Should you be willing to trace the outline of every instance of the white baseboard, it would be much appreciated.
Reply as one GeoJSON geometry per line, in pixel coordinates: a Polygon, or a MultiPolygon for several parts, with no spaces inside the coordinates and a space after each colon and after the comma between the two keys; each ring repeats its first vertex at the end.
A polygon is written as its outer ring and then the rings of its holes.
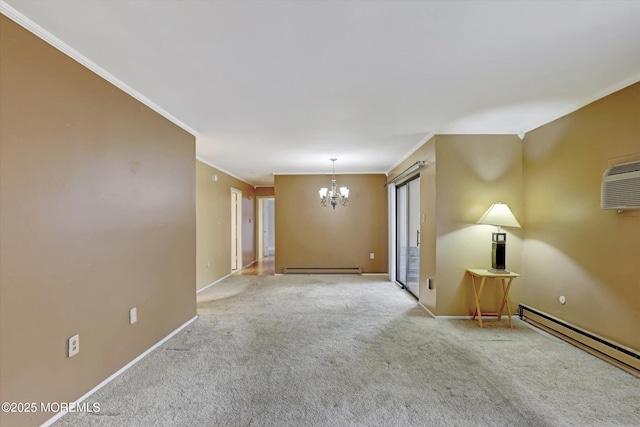
{"type": "MultiPolygon", "coordinates": [[[[471,315],[467,315],[469,316],[434,316],[438,319],[449,319],[456,320],[454,319],[463,320],[472,320],[473,316],[471,315]]],[[[483,313],[483,319],[495,319],[496,317],[497,316],[486,315],[486,317],[483,313]]],[[[519,315],[511,315],[512,319],[519,319],[519,315]]],[[[504,313],[503,317],[507,318],[509,317],[505,314],[504,313]]]]}
{"type": "MultiPolygon", "coordinates": [[[[197,315],[176,329],[168,335],[123,367],[103,381],[88,392],[75,401],[72,405],[77,405],[82,402],[130,368],[147,355],[163,344],[183,329],[196,320],[198,317],[197,315]]],[[[42,424],[41,427],[47,427],[51,425],[66,414],[69,410],[65,410],[60,412],[42,424]]]]}
{"type": "Polygon", "coordinates": [[[418,300],[418,303],[432,318],[437,319],[437,316],[436,316],[424,305],[420,302],[418,300]]]}
{"type": "Polygon", "coordinates": [[[472,319],[472,316],[470,315],[466,316],[436,316],[437,319],[459,319],[457,320],[463,319],[468,320],[472,319]]]}
{"type": "Polygon", "coordinates": [[[215,281],[196,291],[196,294],[198,294],[202,292],[212,286],[218,283],[231,276],[234,273],[230,273],[215,281]]]}

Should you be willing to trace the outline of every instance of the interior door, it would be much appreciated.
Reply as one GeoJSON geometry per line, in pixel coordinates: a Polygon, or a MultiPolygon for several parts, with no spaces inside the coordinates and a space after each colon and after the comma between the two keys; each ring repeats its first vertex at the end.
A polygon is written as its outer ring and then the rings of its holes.
{"type": "Polygon", "coordinates": [[[396,248],[397,254],[397,280],[406,289],[418,299],[419,295],[420,240],[420,181],[419,177],[397,187],[396,199],[397,213],[396,217],[397,233],[396,232],[397,240],[396,248]]]}

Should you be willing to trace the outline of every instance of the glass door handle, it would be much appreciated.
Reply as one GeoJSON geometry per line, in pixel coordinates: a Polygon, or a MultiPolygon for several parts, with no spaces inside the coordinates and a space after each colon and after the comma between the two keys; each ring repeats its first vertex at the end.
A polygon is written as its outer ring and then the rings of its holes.
{"type": "Polygon", "coordinates": [[[420,230],[417,230],[417,247],[421,246],[420,245],[420,230]]]}

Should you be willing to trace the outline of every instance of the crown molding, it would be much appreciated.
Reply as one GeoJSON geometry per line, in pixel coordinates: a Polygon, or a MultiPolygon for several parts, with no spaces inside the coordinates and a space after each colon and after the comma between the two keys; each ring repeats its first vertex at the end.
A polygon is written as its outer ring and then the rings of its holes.
{"type": "Polygon", "coordinates": [[[458,131],[454,129],[444,129],[434,133],[434,136],[441,135],[517,135],[521,130],[506,129],[494,130],[462,130],[458,131]]]}
{"type": "Polygon", "coordinates": [[[530,123],[517,130],[512,129],[482,130],[473,131],[468,129],[462,130],[458,130],[454,128],[446,128],[435,131],[432,135],[517,135],[521,132],[526,134],[536,129],[568,115],[590,104],[636,83],[640,82],[640,72],[634,75],[611,85],[589,97],[586,97],[575,103],[563,109],[554,112],[539,120],[534,123],[530,123]]]}
{"type": "Polygon", "coordinates": [[[200,156],[196,155],[196,160],[197,160],[221,172],[245,183],[246,184],[251,186],[255,188],[255,185],[249,182],[243,178],[238,176],[233,173],[218,166],[200,156]]]}
{"type": "Polygon", "coordinates": [[[584,99],[565,109],[548,116],[541,120],[536,124],[530,125],[517,130],[507,130],[503,129],[490,131],[486,130],[472,131],[468,130],[444,129],[433,132],[429,132],[421,141],[399,160],[393,164],[386,174],[388,176],[390,172],[415,152],[430,139],[434,136],[439,135],[514,135],[518,136],[521,132],[525,134],[574,112],[596,101],[614,93],[640,81],[640,73],[616,83],[598,92],[594,95],[584,99]]]}
{"type": "MultiPolygon", "coordinates": [[[[317,175],[330,176],[334,174],[330,172],[323,171],[321,172],[281,172],[273,173],[273,175],[317,175]]],[[[364,172],[344,172],[340,171],[339,173],[335,173],[336,176],[345,175],[383,175],[386,173],[382,171],[364,172]]]]}
{"type": "Polygon", "coordinates": [[[93,72],[153,110],[192,135],[197,137],[199,134],[196,130],[189,126],[119,79],[74,49],[33,21],[9,5],[4,1],[0,0],[0,12],[19,25],[93,72]]]}
{"type": "Polygon", "coordinates": [[[537,124],[531,126],[527,129],[525,128],[521,130],[526,133],[527,133],[563,117],[572,113],[596,101],[634,84],[640,82],[640,73],[633,75],[633,76],[611,85],[601,91],[597,92],[595,95],[582,99],[583,100],[565,109],[542,120],[537,124]]]}
{"type": "Polygon", "coordinates": [[[398,166],[407,159],[413,154],[428,141],[435,136],[436,133],[428,132],[421,140],[402,157],[391,166],[387,171],[383,173],[387,176],[398,166]]]}

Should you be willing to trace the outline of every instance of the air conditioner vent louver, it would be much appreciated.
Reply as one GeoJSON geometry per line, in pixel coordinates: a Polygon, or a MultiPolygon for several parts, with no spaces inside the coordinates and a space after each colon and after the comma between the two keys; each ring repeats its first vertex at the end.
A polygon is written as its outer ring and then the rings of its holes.
{"type": "Polygon", "coordinates": [[[611,176],[631,172],[635,172],[640,171],[640,162],[629,163],[615,166],[613,166],[607,170],[607,176],[611,176]]]}
{"type": "Polygon", "coordinates": [[[613,166],[606,170],[603,176],[601,191],[601,209],[640,209],[640,162],[633,162],[624,164],[613,166]]]}

